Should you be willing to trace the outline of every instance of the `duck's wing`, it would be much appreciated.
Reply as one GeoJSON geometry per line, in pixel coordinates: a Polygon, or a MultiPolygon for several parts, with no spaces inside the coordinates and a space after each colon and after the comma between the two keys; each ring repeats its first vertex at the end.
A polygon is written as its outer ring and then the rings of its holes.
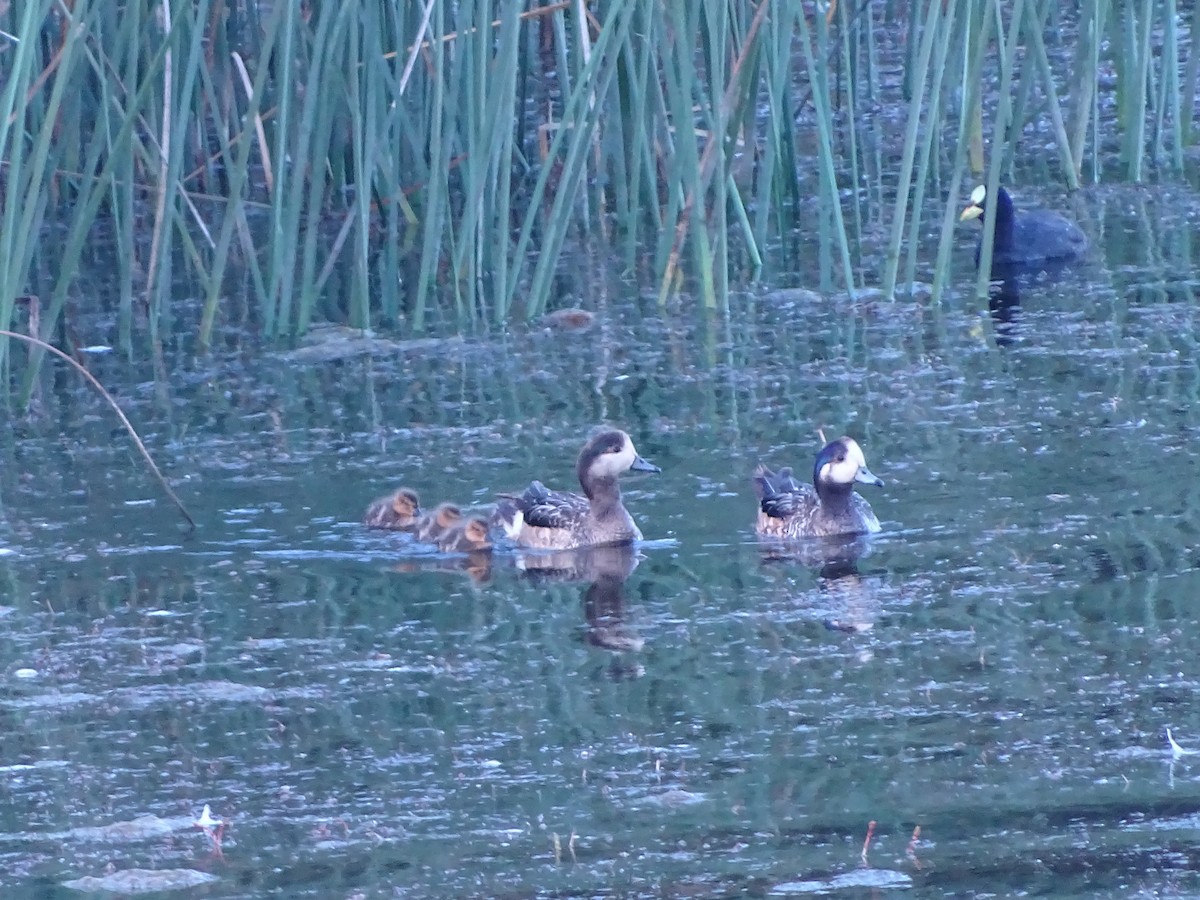
{"type": "Polygon", "coordinates": [[[794,492],[779,493],[761,500],[760,507],[763,513],[772,518],[787,519],[799,514],[812,506],[812,489],[802,485],[802,489],[794,492]]]}
{"type": "Polygon", "coordinates": [[[534,481],[520,497],[520,505],[525,523],[533,527],[550,528],[569,528],[586,516],[590,508],[589,501],[583,496],[569,492],[551,491],[538,481],[534,481]]]}
{"type": "Polygon", "coordinates": [[[875,533],[881,531],[881,525],[878,518],[872,509],[868,501],[858,493],[853,493],[851,503],[856,515],[865,533],[875,533]]]}
{"type": "Polygon", "coordinates": [[[363,524],[369,528],[383,529],[390,528],[395,515],[391,507],[391,497],[389,496],[374,501],[369,505],[362,519],[363,524]]]}
{"type": "Polygon", "coordinates": [[[1048,262],[1073,260],[1085,254],[1088,247],[1087,235],[1077,225],[1056,212],[1038,209],[1023,211],[1017,216],[1014,227],[1014,247],[1008,252],[1015,258],[1031,265],[1048,262]]]}
{"type": "Polygon", "coordinates": [[[521,494],[497,494],[500,499],[493,517],[493,522],[503,527],[510,537],[515,537],[522,525],[540,528],[559,529],[572,527],[587,515],[591,505],[585,497],[569,492],[553,491],[547,488],[539,481],[533,481],[521,494]]]}
{"type": "Polygon", "coordinates": [[[764,465],[760,464],[756,469],[753,477],[756,493],[761,502],[766,496],[778,493],[775,485],[776,473],[764,465]]]}
{"type": "Polygon", "coordinates": [[[764,466],[759,466],[755,473],[754,479],[762,513],[772,518],[785,519],[792,517],[811,505],[814,493],[811,487],[796,481],[790,468],[783,468],[777,474],[764,466]]]}

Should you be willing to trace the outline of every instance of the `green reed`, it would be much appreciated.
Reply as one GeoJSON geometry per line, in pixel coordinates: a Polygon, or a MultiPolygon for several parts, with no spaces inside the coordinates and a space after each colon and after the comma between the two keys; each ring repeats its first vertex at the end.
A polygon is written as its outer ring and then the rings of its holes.
{"type": "MultiPolygon", "coordinates": [[[[0,227],[0,326],[12,322],[16,298],[24,292],[36,243],[32,237],[41,226],[41,218],[49,201],[44,171],[40,172],[27,157],[26,131],[35,134],[39,118],[43,129],[52,121],[55,110],[48,101],[45,108],[22,115],[25,99],[40,68],[34,42],[18,38],[16,44],[7,48],[4,86],[0,93],[0,153],[6,162],[4,202],[0,227]]],[[[9,27],[18,35],[35,33],[37,23],[46,13],[50,3],[29,3],[22,6],[23,16],[9,27]]],[[[7,341],[0,343],[0,362],[6,359],[8,345],[7,341]]]]}
{"type": "MultiPolygon", "coordinates": [[[[929,3],[923,27],[919,29],[921,38],[915,64],[915,71],[909,90],[911,96],[908,121],[899,169],[895,208],[893,213],[891,238],[887,253],[882,289],[890,297],[895,291],[900,254],[917,146],[918,132],[925,107],[924,101],[927,77],[930,73],[934,46],[940,27],[948,36],[950,29],[941,25],[941,4],[929,3]]],[[[933,92],[940,91],[940,83],[935,82],[932,87],[933,92]]],[[[934,71],[935,76],[941,73],[944,69],[934,71]]],[[[936,113],[936,104],[930,109],[936,113]]]]}
{"type": "Polygon", "coordinates": [[[84,249],[101,232],[114,246],[121,346],[133,354],[140,308],[151,340],[175,327],[194,328],[202,345],[241,308],[268,338],[289,338],[319,319],[404,330],[493,327],[586,297],[589,269],[571,261],[614,253],[640,285],[727,311],[730,289],[785,266],[818,273],[825,291],[880,284],[889,296],[929,267],[939,289],[949,283],[954,211],[968,165],[978,172],[988,156],[988,185],[1021,175],[1021,162],[1041,150],[1021,141],[1028,125],[1047,125],[1064,185],[1106,177],[1104,134],[1118,134],[1123,178],[1145,179],[1149,166],[1179,172],[1184,164],[1200,57],[1192,37],[1200,18],[1171,1],[1081,4],[1076,20],[1051,0],[940,2],[669,0],[655,4],[566,0],[528,7],[489,0],[259,5],[251,0],[132,0],[119,8],[86,0],[69,7],[46,2],[7,5],[0,16],[7,51],[0,55],[0,326],[18,318],[14,299],[33,290],[45,296],[40,336],[54,335],[70,297],[88,297],[80,267],[84,249]],[[919,241],[930,215],[943,223],[937,252],[919,241]],[[905,125],[900,142],[871,120],[878,109],[905,125]],[[58,223],[63,239],[38,242],[46,221],[58,223]],[[200,295],[195,320],[179,302],[200,295]],[[1116,71],[1116,96],[1098,73],[1116,71]],[[1069,25],[1075,46],[1062,47],[1058,36],[1069,25]],[[1100,110],[1115,109],[1116,123],[1100,123],[1100,110]]]}

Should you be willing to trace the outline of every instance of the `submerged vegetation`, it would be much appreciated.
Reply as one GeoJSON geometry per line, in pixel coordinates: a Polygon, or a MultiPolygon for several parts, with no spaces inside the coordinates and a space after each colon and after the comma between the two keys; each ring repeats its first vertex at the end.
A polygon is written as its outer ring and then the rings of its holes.
{"type": "Polygon", "coordinates": [[[731,281],[753,277],[772,253],[793,270],[810,259],[824,290],[878,284],[889,296],[914,278],[920,257],[942,285],[967,172],[984,169],[990,196],[1030,156],[1067,188],[1103,178],[1145,179],[1152,170],[1182,171],[1191,141],[1199,58],[1190,36],[1200,22],[1200,4],[1181,12],[1174,0],[1068,5],[1048,0],[737,2],[726,0],[569,0],[528,5],[477,0],[337,4],[228,0],[31,3],[0,3],[0,325],[60,337],[68,300],[89,292],[80,275],[91,241],[111,242],[121,342],[128,348],[140,322],[152,340],[173,324],[184,294],[202,346],[211,343],[217,323],[246,317],[269,338],[290,337],[322,319],[422,330],[438,319],[466,324],[535,316],[610,257],[663,299],[684,284],[706,306],[723,306],[731,281]],[[942,209],[939,246],[920,246],[920,215],[942,209]],[[25,322],[17,299],[36,294],[38,315],[25,322]]]}

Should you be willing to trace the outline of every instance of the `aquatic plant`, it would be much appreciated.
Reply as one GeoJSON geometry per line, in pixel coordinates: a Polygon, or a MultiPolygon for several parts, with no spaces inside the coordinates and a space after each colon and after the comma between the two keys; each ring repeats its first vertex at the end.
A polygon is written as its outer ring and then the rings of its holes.
{"type": "Polygon", "coordinates": [[[152,341],[184,323],[207,346],[222,321],[245,321],[273,339],[298,334],[319,318],[421,331],[448,323],[463,329],[541,315],[580,276],[572,258],[612,251],[665,300],[683,287],[705,307],[726,307],[730,282],[815,266],[824,290],[879,282],[889,296],[915,277],[923,216],[943,214],[934,281],[943,286],[962,171],[983,168],[984,123],[990,121],[988,190],[1030,150],[1019,139],[1031,124],[1048,130],[1063,183],[1075,188],[1082,175],[1144,179],[1148,164],[1179,172],[1191,134],[1199,54],[1191,37],[1200,13],[1186,21],[1174,1],[1117,7],[1103,0],[1072,12],[1049,0],[882,3],[674,0],[653,4],[564,0],[530,8],[481,0],[312,5],[228,0],[130,2],[116,16],[108,3],[36,0],[0,10],[0,179],[0,326],[15,323],[15,298],[31,290],[48,299],[39,334],[48,340],[61,325],[67,298],[86,295],[89,246],[97,237],[112,244],[120,345],[130,355],[137,327],[152,341]],[[1105,171],[1101,111],[1117,120],[1121,172],[1105,171]],[[881,109],[903,123],[897,147],[872,114],[881,109]],[[883,77],[888,61],[901,62],[901,79],[883,77]]]}

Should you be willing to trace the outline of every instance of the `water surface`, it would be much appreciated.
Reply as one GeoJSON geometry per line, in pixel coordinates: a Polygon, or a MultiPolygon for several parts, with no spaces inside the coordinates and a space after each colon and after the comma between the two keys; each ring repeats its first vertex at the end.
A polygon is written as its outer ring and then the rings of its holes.
{"type": "MultiPolygon", "coordinates": [[[[201,525],[185,536],[101,404],[66,372],[47,370],[33,409],[5,435],[0,482],[1,647],[0,867],[7,892],[73,897],[63,882],[116,869],[198,870],[218,877],[203,896],[788,896],[822,893],[1153,895],[1199,892],[1200,757],[1171,755],[1165,728],[1186,748],[1200,749],[1196,430],[1199,387],[1187,190],[1092,189],[1076,213],[1097,244],[1092,259],[1057,278],[1022,284],[1020,311],[999,327],[969,295],[970,238],[961,247],[959,289],[947,301],[809,298],[796,274],[732,298],[729,318],[698,313],[686,299],[663,311],[621,279],[577,294],[601,316],[583,335],[540,329],[377,346],[377,353],[323,356],[256,349],[234,330],[211,358],[168,347],[163,379],[149,362],[93,356],[94,371],[116,391],[201,525]],[[630,558],[577,561],[574,571],[539,572],[505,552],[490,561],[440,558],[396,535],[366,532],[355,522],[370,499],[403,482],[427,499],[481,503],[534,477],[569,488],[578,445],[602,421],[623,426],[664,473],[627,479],[626,499],[648,539],[630,558]],[[886,530],[839,564],[755,542],[750,474],[759,461],[809,471],[821,429],[855,435],[887,488],[867,494],[886,530]],[[219,849],[194,823],[205,804],[228,824],[219,849]]],[[[84,343],[113,341],[113,323],[97,312],[84,343]]]]}

